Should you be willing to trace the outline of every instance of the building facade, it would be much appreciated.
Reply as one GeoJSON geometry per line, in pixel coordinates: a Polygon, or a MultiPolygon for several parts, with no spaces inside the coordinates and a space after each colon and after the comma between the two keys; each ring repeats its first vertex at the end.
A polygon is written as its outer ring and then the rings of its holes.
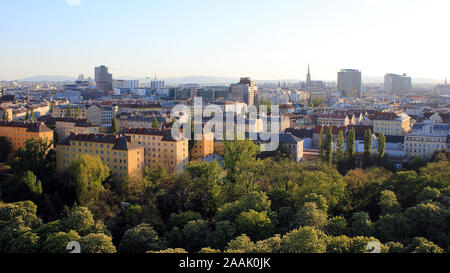
{"type": "Polygon", "coordinates": [[[412,124],[411,119],[408,115],[404,113],[385,112],[375,113],[372,117],[374,132],[376,134],[383,133],[384,135],[395,136],[404,136],[411,131],[412,124]]]}
{"type": "Polygon", "coordinates": [[[339,72],[338,73],[338,77],[337,90],[343,92],[344,96],[349,97],[353,97],[362,98],[362,75],[361,71],[352,69],[344,69],[339,72]]]}
{"type": "Polygon", "coordinates": [[[165,130],[146,128],[126,128],[121,131],[121,133],[130,138],[132,143],[145,147],[145,164],[148,168],[152,168],[161,165],[167,168],[170,172],[182,171],[189,162],[189,147],[187,139],[180,140],[178,141],[173,138],[171,134],[171,130],[165,130]]]}
{"type": "Polygon", "coordinates": [[[420,124],[416,124],[414,125],[411,133],[405,136],[405,142],[404,147],[405,155],[409,158],[418,156],[426,158],[430,158],[433,153],[438,150],[445,150],[449,151],[449,146],[448,148],[447,142],[450,130],[450,126],[446,124],[430,124],[422,123],[420,124]]]}
{"type": "Polygon", "coordinates": [[[195,137],[193,147],[191,152],[191,156],[194,158],[203,158],[214,154],[214,133],[211,133],[207,134],[203,134],[197,137],[202,139],[197,141],[195,137]]]}
{"type": "Polygon", "coordinates": [[[70,136],[72,133],[77,134],[97,134],[100,132],[100,128],[92,123],[86,119],[66,118],[55,118],[55,128],[59,139],[64,139],[70,136]]]}
{"type": "Polygon", "coordinates": [[[244,103],[248,105],[254,105],[255,100],[255,96],[257,95],[258,88],[254,83],[254,81],[249,78],[241,78],[240,82],[236,84],[232,84],[230,87],[230,91],[231,99],[235,102],[239,102],[244,103]]]}
{"type": "Polygon", "coordinates": [[[93,134],[73,134],[56,145],[57,171],[60,173],[68,169],[72,161],[82,155],[89,155],[100,158],[104,164],[108,166],[114,176],[123,178],[135,175],[142,175],[144,166],[144,147],[131,143],[130,139],[124,136],[93,134]]]}
{"type": "Polygon", "coordinates": [[[29,139],[41,139],[45,140],[49,142],[53,141],[53,131],[47,127],[42,123],[38,122],[35,123],[22,121],[0,121],[0,136],[4,137],[8,140],[11,145],[11,154],[25,147],[25,142],[29,139]]]}
{"type": "Polygon", "coordinates": [[[386,74],[384,80],[384,88],[387,93],[394,95],[404,95],[410,93],[412,89],[412,82],[411,77],[406,76],[406,74],[401,75],[393,74],[386,74]]]}

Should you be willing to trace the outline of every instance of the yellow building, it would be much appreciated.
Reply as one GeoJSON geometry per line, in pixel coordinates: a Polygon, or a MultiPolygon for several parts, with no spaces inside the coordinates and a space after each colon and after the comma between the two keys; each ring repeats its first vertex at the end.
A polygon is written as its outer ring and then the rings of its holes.
{"type": "Polygon", "coordinates": [[[191,156],[194,158],[203,158],[214,154],[214,133],[211,133],[207,134],[202,134],[202,136],[197,138],[201,138],[201,140],[194,140],[194,144],[191,152],[191,156]]]}
{"type": "Polygon", "coordinates": [[[381,112],[382,113],[377,113],[372,116],[374,132],[375,134],[384,133],[385,135],[396,136],[404,136],[411,131],[411,118],[407,114],[403,113],[381,112]]]}
{"type": "Polygon", "coordinates": [[[132,143],[144,146],[145,148],[145,162],[147,167],[151,168],[158,165],[162,165],[172,172],[181,171],[189,163],[188,146],[188,139],[177,141],[171,136],[171,130],[164,130],[148,128],[126,128],[121,131],[123,135],[130,137],[132,143]]]}
{"type": "Polygon", "coordinates": [[[71,133],[78,134],[98,134],[100,129],[99,127],[90,122],[86,119],[66,118],[55,118],[55,126],[59,139],[64,139],[70,136],[71,133]]]}
{"type": "Polygon", "coordinates": [[[0,136],[6,138],[11,144],[12,149],[10,153],[13,153],[20,149],[24,147],[27,140],[32,138],[37,139],[43,139],[49,142],[53,141],[53,131],[47,127],[42,123],[38,122],[14,121],[0,121],[0,136]]]}
{"type": "Polygon", "coordinates": [[[81,155],[86,154],[100,158],[104,164],[110,168],[113,175],[119,177],[127,177],[131,175],[142,175],[144,164],[144,147],[131,143],[130,139],[124,136],[95,134],[72,134],[56,145],[57,171],[61,173],[68,168],[73,160],[81,155]]]}
{"type": "Polygon", "coordinates": [[[70,105],[70,109],[68,104],[64,104],[66,105],[60,105],[56,107],[54,107],[51,115],[54,117],[74,117],[83,119],[87,118],[87,113],[86,106],[84,105],[70,105]]]}

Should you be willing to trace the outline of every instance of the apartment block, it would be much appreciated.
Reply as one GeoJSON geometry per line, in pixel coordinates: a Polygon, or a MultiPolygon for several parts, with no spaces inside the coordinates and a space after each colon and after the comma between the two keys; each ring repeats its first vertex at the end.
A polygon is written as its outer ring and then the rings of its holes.
{"type": "Polygon", "coordinates": [[[121,133],[130,138],[132,143],[145,147],[145,164],[148,168],[152,168],[161,164],[172,172],[182,171],[189,162],[189,148],[187,139],[177,141],[172,137],[171,130],[166,130],[147,128],[126,128],[121,131],[121,133]]]}
{"type": "Polygon", "coordinates": [[[20,149],[24,148],[25,142],[29,139],[43,139],[49,141],[53,141],[53,131],[47,127],[43,123],[37,122],[33,123],[24,121],[0,121],[0,136],[6,138],[10,142],[12,149],[12,154],[20,149]]]}
{"type": "Polygon", "coordinates": [[[200,140],[194,140],[194,144],[191,152],[191,156],[194,158],[203,158],[214,154],[214,133],[210,133],[208,134],[203,134],[200,136],[198,136],[198,139],[202,139],[200,140]]]}
{"type": "Polygon", "coordinates": [[[91,122],[86,119],[66,118],[55,118],[55,128],[58,135],[59,139],[64,139],[70,136],[71,133],[78,134],[99,134],[100,130],[99,126],[95,125],[91,122]]]}
{"type": "Polygon", "coordinates": [[[57,171],[61,173],[66,170],[74,159],[84,155],[89,155],[100,158],[104,164],[108,166],[114,176],[123,178],[134,175],[141,175],[144,167],[144,147],[138,145],[131,142],[130,138],[124,136],[95,134],[72,134],[60,142],[56,145],[57,171]]]}
{"type": "Polygon", "coordinates": [[[450,126],[446,124],[426,124],[422,123],[420,124],[416,124],[414,125],[411,133],[406,135],[405,138],[404,148],[405,154],[408,158],[418,156],[428,158],[437,150],[450,150],[447,144],[448,137],[450,136],[450,126]]]}
{"type": "Polygon", "coordinates": [[[380,113],[376,113],[370,117],[373,121],[374,134],[384,133],[385,135],[396,136],[404,136],[411,131],[412,124],[411,119],[407,114],[403,113],[385,112],[380,113]]]}

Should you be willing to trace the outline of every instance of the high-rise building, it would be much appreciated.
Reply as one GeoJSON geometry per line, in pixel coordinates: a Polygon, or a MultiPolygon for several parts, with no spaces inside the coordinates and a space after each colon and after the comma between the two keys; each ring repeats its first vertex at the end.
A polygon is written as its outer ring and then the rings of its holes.
{"type": "Polygon", "coordinates": [[[244,78],[241,78],[239,83],[230,85],[230,92],[231,98],[234,102],[238,102],[245,103],[248,105],[254,105],[255,99],[256,94],[257,96],[258,87],[253,83],[255,82],[248,77],[244,78]]]}
{"type": "Polygon", "coordinates": [[[151,82],[151,89],[155,89],[156,90],[160,89],[164,89],[166,88],[165,83],[165,81],[161,80],[154,80],[152,81],[151,82]]]}
{"type": "Polygon", "coordinates": [[[362,75],[361,71],[352,69],[344,69],[339,72],[338,73],[338,79],[337,90],[343,92],[344,96],[349,97],[356,97],[361,98],[362,96],[362,75]]]}
{"type": "Polygon", "coordinates": [[[410,93],[412,89],[412,82],[411,77],[406,76],[406,74],[401,75],[393,74],[386,74],[384,80],[384,88],[387,93],[394,95],[404,95],[410,93]]]}
{"type": "Polygon", "coordinates": [[[102,65],[103,66],[96,67],[95,70],[95,78],[96,86],[98,90],[104,93],[107,93],[113,90],[113,83],[112,76],[113,75],[108,72],[108,68],[106,66],[102,65]]]}

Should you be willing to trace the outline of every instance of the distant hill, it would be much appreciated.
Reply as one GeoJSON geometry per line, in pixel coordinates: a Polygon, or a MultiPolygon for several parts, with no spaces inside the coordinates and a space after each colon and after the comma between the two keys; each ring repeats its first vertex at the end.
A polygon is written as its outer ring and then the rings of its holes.
{"type": "Polygon", "coordinates": [[[19,82],[65,82],[70,81],[72,82],[76,80],[76,78],[67,76],[54,76],[46,75],[42,75],[40,76],[34,76],[26,78],[20,79],[19,82]]]}

